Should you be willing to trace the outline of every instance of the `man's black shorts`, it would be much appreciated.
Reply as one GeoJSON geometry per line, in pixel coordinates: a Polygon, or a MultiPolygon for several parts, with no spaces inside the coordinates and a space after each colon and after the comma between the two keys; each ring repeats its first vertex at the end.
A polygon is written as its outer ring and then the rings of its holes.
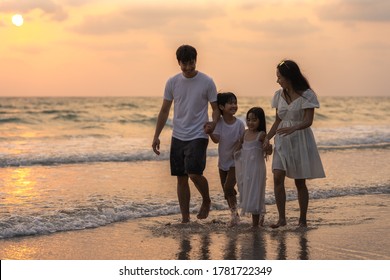
{"type": "Polygon", "coordinates": [[[206,155],[209,139],[201,138],[196,139],[188,141],[183,141],[176,138],[172,137],[170,153],[171,176],[181,176],[185,175],[192,174],[202,175],[204,170],[206,166],[206,155]]]}

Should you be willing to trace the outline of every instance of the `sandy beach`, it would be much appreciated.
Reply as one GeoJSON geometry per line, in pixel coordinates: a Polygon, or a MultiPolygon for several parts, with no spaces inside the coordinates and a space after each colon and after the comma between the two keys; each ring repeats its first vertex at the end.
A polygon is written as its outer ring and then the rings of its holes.
{"type": "Polygon", "coordinates": [[[366,195],[345,198],[341,197],[326,201],[316,200],[311,202],[311,220],[308,228],[304,230],[296,229],[297,201],[288,201],[287,208],[289,218],[287,227],[272,229],[267,226],[276,218],[276,208],[270,205],[264,228],[252,229],[249,217],[243,217],[239,225],[231,229],[227,229],[228,211],[212,211],[208,219],[203,221],[192,221],[188,224],[180,224],[180,217],[176,215],[154,218],[146,218],[118,223],[94,229],[64,232],[47,235],[0,240],[0,259],[33,260],[222,260],[226,259],[249,260],[263,259],[272,260],[390,260],[390,224],[388,204],[389,195],[366,195]]]}
{"type": "MultiPolygon", "coordinates": [[[[170,176],[166,162],[148,161],[129,163],[107,163],[84,165],[68,165],[52,167],[30,167],[26,170],[35,176],[23,177],[38,184],[52,186],[46,192],[57,197],[57,203],[77,198],[78,208],[66,210],[66,204],[62,206],[61,221],[45,220],[43,215],[29,223],[21,224],[24,233],[29,231],[29,225],[37,229],[55,225],[57,232],[35,234],[0,239],[0,260],[227,260],[301,260],[390,260],[390,242],[389,193],[383,190],[388,180],[388,149],[383,150],[339,151],[322,153],[322,159],[326,168],[327,178],[308,182],[312,198],[309,203],[308,226],[306,230],[297,229],[299,209],[292,180],[286,180],[287,190],[291,195],[287,203],[288,226],[272,230],[269,226],[277,220],[277,210],[273,201],[268,204],[264,228],[251,228],[251,217],[245,215],[237,227],[228,228],[229,212],[222,197],[217,172],[217,157],[209,157],[205,175],[209,178],[212,209],[207,220],[197,220],[196,216],[200,201],[199,193],[192,187],[192,211],[190,224],[181,224],[175,195],[175,179],[170,176]],[[146,211],[140,217],[128,218],[103,225],[98,224],[107,220],[98,220],[100,214],[107,219],[117,210],[117,216],[132,212],[133,207],[122,213],[118,211],[128,204],[114,206],[133,197],[143,198],[143,203],[135,204],[137,211],[146,211]],[[82,223],[92,222],[98,226],[77,230],[59,230],[59,223],[66,223],[70,215],[84,215],[82,223]],[[167,207],[173,213],[163,214],[165,210],[159,208],[157,215],[147,216],[148,212],[164,204],[154,202],[159,197],[168,197],[167,207]],[[363,187],[372,182],[379,182],[368,191],[363,187]],[[349,171],[351,160],[353,158],[353,170],[349,171]],[[362,187],[349,189],[349,185],[362,187]],[[376,159],[367,162],[371,156],[376,159]]],[[[25,170],[22,168],[4,169],[4,178],[10,173],[25,170]]],[[[266,182],[272,200],[272,177],[266,182]]],[[[31,193],[36,189],[31,187],[24,195],[31,193]]],[[[268,178],[273,174],[268,170],[268,178]]]]}

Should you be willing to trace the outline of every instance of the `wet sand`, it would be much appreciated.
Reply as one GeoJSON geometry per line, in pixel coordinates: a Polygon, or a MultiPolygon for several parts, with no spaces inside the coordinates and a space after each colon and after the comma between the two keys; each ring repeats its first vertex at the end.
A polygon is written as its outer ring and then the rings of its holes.
{"type": "Polygon", "coordinates": [[[268,226],[275,221],[277,216],[275,205],[269,205],[264,227],[252,229],[250,217],[242,217],[239,226],[232,228],[226,228],[229,218],[227,210],[211,211],[208,219],[200,221],[196,219],[196,213],[192,214],[190,224],[180,224],[180,217],[176,215],[131,220],[93,229],[62,232],[46,235],[14,238],[0,240],[0,259],[5,260],[222,260],[226,259],[241,260],[255,260],[259,259],[274,260],[390,260],[390,240],[389,195],[361,195],[357,196],[341,197],[323,200],[319,199],[310,201],[308,228],[303,230],[297,228],[298,206],[296,201],[287,202],[288,225],[277,229],[272,229],[268,226]]]}

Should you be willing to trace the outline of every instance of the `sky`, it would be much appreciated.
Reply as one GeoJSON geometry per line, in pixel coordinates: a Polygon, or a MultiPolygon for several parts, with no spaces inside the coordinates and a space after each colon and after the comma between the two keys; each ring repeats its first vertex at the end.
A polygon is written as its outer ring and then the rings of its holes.
{"type": "Polygon", "coordinates": [[[213,77],[219,91],[231,91],[240,96],[271,96],[280,87],[276,82],[276,65],[283,59],[292,59],[296,61],[318,95],[327,96],[390,96],[388,81],[390,77],[390,1],[385,0],[223,0],[15,0],[0,0],[0,96],[162,96],[166,80],[180,71],[175,54],[177,48],[183,44],[191,44],[198,50],[197,69],[213,77]],[[14,14],[23,15],[24,24],[18,27],[11,22],[14,14]]]}

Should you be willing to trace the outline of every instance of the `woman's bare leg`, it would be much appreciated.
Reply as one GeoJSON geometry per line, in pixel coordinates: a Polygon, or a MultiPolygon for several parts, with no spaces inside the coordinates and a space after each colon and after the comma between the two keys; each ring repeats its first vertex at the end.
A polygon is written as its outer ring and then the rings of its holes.
{"type": "Polygon", "coordinates": [[[297,179],[296,178],[295,183],[298,193],[298,200],[300,209],[299,226],[302,227],[306,227],[307,225],[307,213],[309,201],[309,195],[307,187],[305,181],[307,180],[303,179],[297,179]]]}
{"type": "Polygon", "coordinates": [[[260,222],[260,215],[258,214],[252,214],[252,223],[253,227],[258,227],[260,222]]]}
{"type": "Polygon", "coordinates": [[[286,224],[285,206],[286,202],[286,196],[284,183],[285,179],[285,171],[279,170],[273,170],[274,176],[274,190],[275,198],[279,216],[278,221],[276,224],[271,225],[272,228],[277,228],[281,226],[285,226],[286,224]]]}

